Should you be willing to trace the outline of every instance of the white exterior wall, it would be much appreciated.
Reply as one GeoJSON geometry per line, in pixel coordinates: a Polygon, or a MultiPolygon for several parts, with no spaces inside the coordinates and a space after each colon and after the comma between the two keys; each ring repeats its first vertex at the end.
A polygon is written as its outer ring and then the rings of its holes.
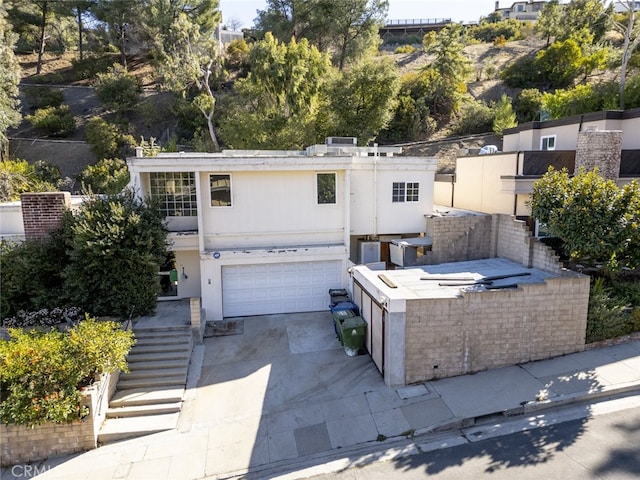
{"type": "MultiPolygon", "coordinates": [[[[435,164],[433,159],[419,159],[404,157],[408,164],[402,166],[392,163],[382,156],[376,164],[360,161],[354,165],[351,182],[351,235],[376,235],[425,232],[425,216],[433,213],[435,164]],[[392,202],[392,190],[394,182],[419,182],[419,202],[392,202]]],[[[393,160],[399,160],[395,156],[393,160]]]]}
{"type": "Polygon", "coordinates": [[[20,240],[24,239],[24,226],[23,222],[21,202],[15,202],[5,203],[0,205],[0,234],[2,238],[8,240],[13,239],[20,240]]]}
{"type": "Polygon", "coordinates": [[[496,213],[513,214],[514,204],[513,194],[503,191],[502,175],[516,175],[517,154],[497,154],[458,158],[456,163],[455,208],[490,213],[496,213]]]}
{"type": "Polygon", "coordinates": [[[343,194],[345,187],[344,172],[336,172],[337,187],[336,204],[317,205],[316,180],[316,171],[288,171],[262,172],[231,172],[232,207],[214,207],[210,206],[209,172],[200,173],[199,180],[202,197],[199,210],[204,238],[204,250],[233,249],[272,246],[281,246],[340,244],[344,242],[344,230],[346,225],[343,194]]]}

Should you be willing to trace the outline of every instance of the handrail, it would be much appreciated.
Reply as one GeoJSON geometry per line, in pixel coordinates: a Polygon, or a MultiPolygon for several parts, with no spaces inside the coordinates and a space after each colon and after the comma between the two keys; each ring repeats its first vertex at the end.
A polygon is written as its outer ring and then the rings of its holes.
{"type": "Polygon", "coordinates": [[[451,18],[429,18],[427,19],[403,19],[387,20],[385,23],[385,27],[389,26],[402,25],[423,25],[446,24],[451,23],[451,18]]]}

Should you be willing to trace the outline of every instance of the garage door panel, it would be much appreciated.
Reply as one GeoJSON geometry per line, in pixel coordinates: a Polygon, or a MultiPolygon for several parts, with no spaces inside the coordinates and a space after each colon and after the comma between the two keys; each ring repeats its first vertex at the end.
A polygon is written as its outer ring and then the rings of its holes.
{"type": "Polygon", "coordinates": [[[328,309],[328,289],[342,287],[342,261],[323,261],[321,262],[303,262],[233,266],[226,266],[222,268],[223,284],[223,316],[237,316],[315,311],[328,309]]]}

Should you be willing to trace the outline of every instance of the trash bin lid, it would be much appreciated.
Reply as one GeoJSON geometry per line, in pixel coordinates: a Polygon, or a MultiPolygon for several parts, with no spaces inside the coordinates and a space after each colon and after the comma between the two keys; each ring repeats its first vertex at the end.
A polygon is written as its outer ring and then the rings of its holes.
{"type": "Polygon", "coordinates": [[[343,330],[361,327],[366,326],[366,322],[362,317],[358,316],[353,316],[355,317],[346,318],[343,322],[342,326],[343,330]]]}
{"type": "Polygon", "coordinates": [[[332,312],[334,318],[339,319],[345,319],[347,318],[354,317],[357,315],[351,310],[337,310],[332,312]]]}

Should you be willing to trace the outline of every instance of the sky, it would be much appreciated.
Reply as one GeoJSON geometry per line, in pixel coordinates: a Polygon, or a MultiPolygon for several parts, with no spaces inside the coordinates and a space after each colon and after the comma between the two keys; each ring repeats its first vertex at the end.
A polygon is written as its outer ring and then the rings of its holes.
{"type": "MultiPolygon", "coordinates": [[[[478,21],[480,17],[486,16],[495,10],[495,0],[389,0],[390,5],[388,16],[389,20],[409,19],[448,18],[456,22],[478,21]]],[[[231,18],[239,19],[242,23],[242,28],[252,26],[257,15],[255,11],[264,9],[266,5],[266,0],[219,0],[220,7],[223,17],[223,24],[231,18]]],[[[501,0],[500,7],[510,7],[513,2],[512,0],[501,0]]]]}

